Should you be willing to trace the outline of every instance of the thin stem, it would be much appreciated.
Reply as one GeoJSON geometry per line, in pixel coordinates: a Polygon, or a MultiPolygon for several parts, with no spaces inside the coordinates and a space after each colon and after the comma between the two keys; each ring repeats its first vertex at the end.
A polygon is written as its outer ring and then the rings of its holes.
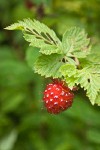
{"type": "Polygon", "coordinates": [[[74,57],[74,59],[76,63],[77,66],[81,65],[80,64],[78,58],[74,57]]]}

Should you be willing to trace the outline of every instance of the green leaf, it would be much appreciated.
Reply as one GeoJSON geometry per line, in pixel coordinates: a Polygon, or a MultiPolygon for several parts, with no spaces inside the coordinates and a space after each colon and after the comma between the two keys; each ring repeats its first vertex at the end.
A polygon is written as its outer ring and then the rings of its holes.
{"type": "Polygon", "coordinates": [[[57,54],[54,54],[50,55],[46,56],[48,55],[41,55],[37,60],[35,64],[34,69],[36,73],[41,74],[41,76],[49,77],[60,78],[62,76],[60,72],[59,73],[59,69],[63,63],[61,60],[63,57],[62,55],[57,54]]]}
{"type": "Polygon", "coordinates": [[[71,64],[65,64],[61,66],[60,70],[63,76],[64,76],[68,75],[66,76],[70,77],[75,74],[76,74],[76,66],[71,64]]]}
{"type": "Polygon", "coordinates": [[[88,96],[90,100],[93,105],[96,103],[97,103],[96,98],[100,89],[100,76],[97,74],[95,74],[93,73],[91,68],[87,67],[85,68],[81,69],[83,70],[78,70],[77,75],[75,75],[78,79],[77,80],[77,84],[80,84],[82,88],[84,88],[86,90],[87,96],[88,96]]]}
{"type": "Polygon", "coordinates": [[[87,35],[83,29],[74,27],[72,28],[71,28],[64,33],[62,40],[63,48],[64,48],[64,52],[67,53],[67,56],[73,56],[78,58],[82,58],[86,57],[87,54],[89,54],[90,49],[89,45],[88,47],[90,41],[87,37],[87,35]]]}
{"type": "MultiPolygon", "coordinates": [[[[92,53],[90,54],[89,54],[87,58],[91,63],[100,65],[100,54],[98,53],[92,53]]],[[[99,50],[98,49],[98,51],[99,51],[99,50]]]]}
{"type": "Polygon", "coordinates": [[[52,43],[50,43],[46,38],[45,40],[43,36],[42,38],[41,34],[40,36],[32,35],[24,33],[24,37],[26,41],[30,42],[30,46],[41,48],[40,49],[39,53],[40,52],[43,54],[49,55],[53,53],[57,53],[61,54],[62,52],[59,44],[59,46],[58,46],[52,43]]]}
{"type": "Polygon", "coordinates": [[[69,87],[71,88],[75,85],[76,81],[77,77],[76,79],[74,76],[75,75],[77,70],[76,71],[76,66],[71,64],[65,64],[61,66],[59,70],[64,77],[65,80],[69,87]]]}
{"type": "Polygon", "coordinates": [[[40,21],[34,20],[33,21],[30,19],[25,19],[24,21],[20,21],[17,23],[11,25],[4,29],[13,30],[17,30],[15,29],[21,30],[23,31],[24,37],[26,41],[30,42],[30,46],[31,44],[32,46],[40,48],[40,52],[44,54],[49,55],[53,53],[58,53],[58,54],[62,53],[62,46],[61,42],[57,36],[56,35],[54,31],[50,29],[45,25],[44,24],[39,22],[40,21]]]}
{"type": "Polygon", "coordinates": [[[77,78],[73,76],[70,77],[66,76],[65,79],[66,83],[67,83],[69,88],[72,89],[75,85],[77,81],[77,78]]]}
{"type": "Polygon", "coordinates": [[[79,60],[81,69],[82,68],[86,68],[85,67],[91,66],[91,61],[88,60],[88,57],[84,58],[80,58],[79,60]]]}
{"type": "Polygon", "coordinates": [[[100,92],[99,92],[96,98],[96,102],[99,107],[100,105],[100,92]]]}
{"type": "Polygon", "coordinates": [[[93,64],[95,65],[91,65],[92,72],[95,74],[96,72],[96,74],[100,74],[100,64],[93,64]]]}
{"type": "Polygon", "coordinates": [[[83,58],[79,59],[80,63],[80,65],[82,68],[89,67],[90,67],[93,73],[95,73],[100,74],[100,65],[99,61],[94,62],[96,61],[93,62],[93,60],[89,60],[87,56],[86,58],[83,58]]]}

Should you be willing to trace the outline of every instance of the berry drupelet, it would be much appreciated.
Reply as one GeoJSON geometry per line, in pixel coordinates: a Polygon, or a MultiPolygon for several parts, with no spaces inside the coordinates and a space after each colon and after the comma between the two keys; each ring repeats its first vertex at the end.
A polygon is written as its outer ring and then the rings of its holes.
{"type": "Polygon", "coordinates": [[[44,96],[43,98],[44,104],[48,112],[52,114],[57,114],[67,109],[72,106],[74,96],[73,92],[66,86],[65,87],[64,82],[56,80],[54,80],[53,83],[47,85],[45,90],[44,92],[44,96]]]}

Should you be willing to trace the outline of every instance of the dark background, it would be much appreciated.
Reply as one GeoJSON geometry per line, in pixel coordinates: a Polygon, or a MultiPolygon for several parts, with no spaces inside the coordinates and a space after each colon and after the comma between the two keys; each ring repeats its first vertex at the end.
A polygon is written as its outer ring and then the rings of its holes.
{"type": "Polygon", "coordinates": [[[70,109],[58,115],[52,115],[47,113],[42,103],[42,93],[47,82],[50,82],[42,76],[35,74],[32,70],[32,63],[35,56],[37,52],[35,48],[29,47],[27,42],[23,39],[21,31],[9,31],[2,29],[5,27],[24,18],[38,19],[47,25],[55,31],[60,38],[66,29],[72,26],[76,26],[83,27],[91,38],[91,43],[93,44],[94,50],[100,54],[100,0],[0,0],[0,150],[66,150],[100,150],[100,108],[97,106],[92,106],[87,97],[85,97],[85,93],[83,90],[79,90],[76,94],[73,105],[70,109]],[[31,58],[32,51],[33,53],[31,58]]]}

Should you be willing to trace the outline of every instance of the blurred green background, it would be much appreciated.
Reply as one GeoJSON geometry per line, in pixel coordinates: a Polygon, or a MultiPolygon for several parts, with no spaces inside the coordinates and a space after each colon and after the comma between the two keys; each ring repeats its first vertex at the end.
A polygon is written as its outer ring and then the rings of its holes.
{"type": "Polygon", "coordinates": [[[37,55],[37,49],[35,48],[29,47],[27,42],[23,38],[21,32],[17,31],[7,31],[3,29],[5,27],[24,18],[38,19],[56,31],[56,32],[60,39],[64,31],[68,28],[72,26],[77,26],[85,28],[89,36],[93,45],[95,51],[100,53],[100,0],[0,0],[0,150],[55,150],[100,150],[100,107],[91,105],[83,90],[79,90],[76,94],[74,102],[72,108],[58,115],[52,115],[47,113],[43,105],[42,100],[42,93],[48,80],[36,74],[32,70],[33,64],[37,55]]]}

